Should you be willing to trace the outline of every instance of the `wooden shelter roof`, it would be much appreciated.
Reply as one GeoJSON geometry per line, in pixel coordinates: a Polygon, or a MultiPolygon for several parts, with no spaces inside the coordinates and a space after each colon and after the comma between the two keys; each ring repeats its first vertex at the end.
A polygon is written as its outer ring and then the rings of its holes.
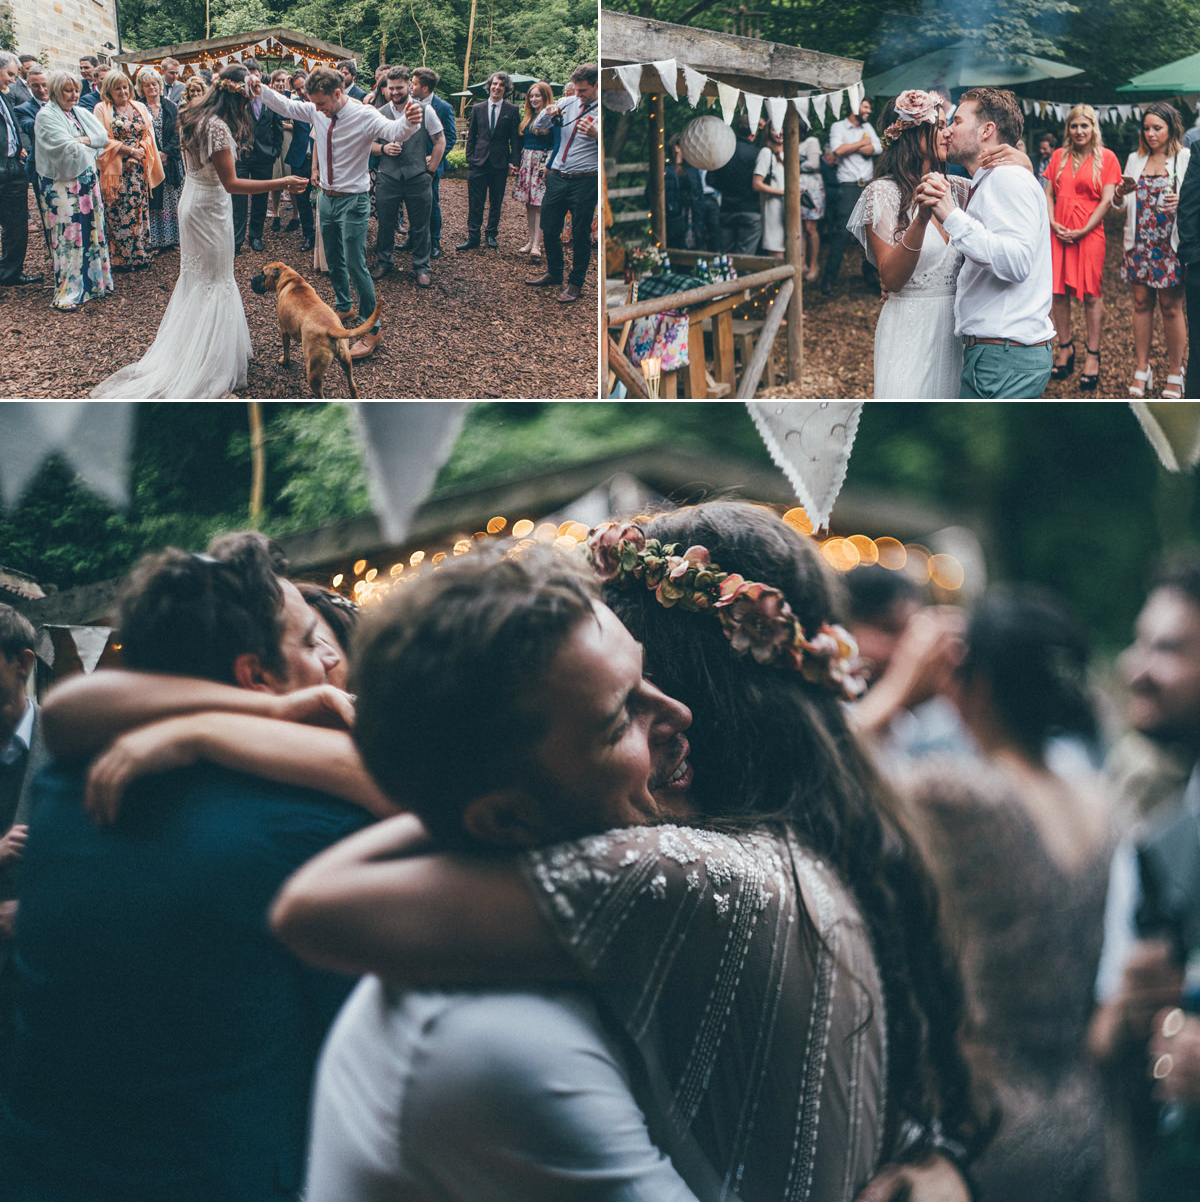
{"type": "Polygon", "coordinates": [[[158,64],[167,57],[174,57],[183,65],[206,65],[216,60],[224,60],[239,51],[252,51],[265,42],[267,48],[258,52],[264,57],[304,60],[330,66],[345,60],[362,61],[363,54],[285,27],[273,27],[259,30],[139,51],[131,51],[115,57],[113,61],[122,64],[158,64]]]}
{"type": "MultiPolygon", "coordinates": [[[[721,82],[765,96],[794,95],[801,89],[832,91],[858,83],[862,75],[863,62],[774,42],[659,21],[627,13],[602,9],[600,15],[602,67],[673,59],[721,82]]],[[[664,90],[656,70],[643,69],[640,91],[653,94],[664,90]]],[[[603,79],[603,87],[617,89],[621,84],[611,77],[603,79]]],[[[706,85],[705,94],[716,95],[715,82],[706,85]]]]}

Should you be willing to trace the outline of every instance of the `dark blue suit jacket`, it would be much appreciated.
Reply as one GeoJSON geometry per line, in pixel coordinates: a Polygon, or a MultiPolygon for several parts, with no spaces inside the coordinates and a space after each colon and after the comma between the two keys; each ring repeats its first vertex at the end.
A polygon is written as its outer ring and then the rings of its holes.
{"type": "Polygon", "coordinates": [[[297,866],[367,821],[363,811],[321,794],[290,789],[207,765],[149,779],[132,789],[118,825],[103,830],[82,811],[82,772],[54,765],[38,779],[25,863],[16,951],[18,1028],[8,1112],[0,1124],[0,1154],[7,1202],[278,1202],[295,1197],[302,1183],[309,1098],[314,1064],[325,1030],[354,982],[305,967],[271,936],[266,911],[278,887],[297,866]]]}
{"type": "MultiPolygon", "coordinates": [[[[431,95],[430,102],[436,114],[442,123],[446,138],[446,144],[445,153],[436,173],[438,178],[444,175],[446,168],[446,160],[451,150],[457,143],[457,134],[455,113],[453,107],[435,93],[431,95]]],[[[432,152],[432,139],[427,137],[427,154],[432,152]]]]}
{"type": "Polygon", "coordinates": [[[31,148],[26,161],[26,172],[32,183],[36,184],[36,173],[34,147],[34,125],[38,111],[43,106],[34,98],[16,107],[15,111],[18,124],[22,132],[28,137],[31,148]]]}

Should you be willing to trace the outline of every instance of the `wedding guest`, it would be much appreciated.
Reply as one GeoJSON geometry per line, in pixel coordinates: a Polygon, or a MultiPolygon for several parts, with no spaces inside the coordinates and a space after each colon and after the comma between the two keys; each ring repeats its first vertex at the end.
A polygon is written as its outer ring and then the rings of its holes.
{"type": "Polygon", "coordinates": [[[102,97],[102,89],[104,78],[114,70],[109,64],[97,64],[92,70],[90,79],[92,88],[81,97],[80,106],[94,112],[102,97]]]}
{"type": "Polygon", "coordinates": [[[99,59],[94,55],[80,55],[79,62],[79,77],[82,83],[81,101],[96,90],[96,84],[95,72],[99,65],[99,59]]]}
{"type": "Polygon", "coordinates": [[[758,193],[753,189],[753,174],[758,155],[750,135],[748,119],[744,113],[739,113],[732,124],[737,139],[732,157],[721,167],[707,172],[706,180],[720,192],[719,233],[719,250],[729,254],[754,254],[761,240],[762,219],[758,193]]]}
{"type": "Polygon", "coordinates": [[[184,172],[177,125],[178,107],[162,94],[162,79],[153,68],[145,67],[138,72],[135,82],[135,91],[142,99],[153,120],[154,139],[163,164],[164,181],[152,190],[150,201],[148,246],[157,249],[178,245],[178,208],[184,172]]]}
{"type": "Polygon", "coordinates": [[[1175,219],[1181,185],[1192,153],[1182,145],[1183,127],[1177,108],[1166,102],[1155,102],[1144,108],[1138,148],[1128,156],[1124,174],[1115,190],[1113,208],[1127,211],[1121,278],[1132,285],[1134,302],[1133,325],[1136,367],[1128,395],[1138,399],[1146,397],[1155,386],[1150,361],[1155,307],[1161,312],[1168,359],[1167,386],[1161,390],[1162,399],[1180,399],[1184,382],[1181,372],[1187,337],[1183,308],[1183,273],[1177,254],[1179,234],[1175,219]],[[1126,197],[1135,193],[1135,203],[1127,206],[1126,197]]]}
{"type": "MultiPolygon", "coordinates": [[[[664,203],[666,219],[666,247],[688,248],[687,231],[692,230],[694,247],[700,245],[696,223],[696,216],[702,205],[700,173],[683,159],[679,135],[675,134],[667,143],[664,179],[664,203]]],[[[647,185],[647,197],[651,190],[647,185]]]]}
{"type": "Polygon", "coordinates": [[[468,169],[468,203],[467,238],[455,248],[460,251],[479,248],[482,234],[488,248],[497,249],[500,215],[508,176],[517,172],[521,153],[520,112],[506,97],[512,85],[508,72],[497,71],[488,80],[488,100],[478,102],[471,110],[466,145],[468,169]],[[488,211],[486,228],[483,227],[485,201],[488,211]]]}
{"type": "Polygon", "coordinates": [[[595,64],[582,64],[571,74],[576,94],[567,100],[544,108],[534,124],[548,129],[556,115],[561,116],[563,146],[555,155],[543,203],[542,224],[547,272],[525,281],[530,286],[559,286],[563,279],[564,259],[560,234],[569,211],[572,222],[572,267],[565,286],[556,298],[561,304],[574,303],[582,293],[591,254],[591,226],[598,199],[599,137],[598,106],[598,73],[595,64]]]}
{"type": "Polygon", "coordinates": [[[3,249],[0,259],[0,286],[40,284],[42,277],[40,273],[27,273],[23,270],[28,240],[28,197],[29,181],[26,172],[27,160],[33,148],[21,127],[9,89],[18,75],[18,60],[16,54],[0,51],[0,132],[5,136],[0,151],[0,239],[3,249]]]}
{"type": "Polygon", "coordinates": [[[819,139],[809,130],[800,145],[800,167],[799,178],[802,196],[801,200],[805,245],[805,282],[814,282],[818,279],[820,242],[819,224],[825,216],[826,206],[825,189],[820,170],[821,148],[819,139]]]}
{"type": "Polygon", "coordinates": [[[31,65],[39,62],[36,55],[27,53],[18,55],[18,71],[17,76],[9,85],[9,95],[15,106],[19,107],[31,101],[33,93],[28,85],[27,77],[31,65]]]}
{"type": "MultiPolygon", "coordinates": [[[[250,107],[253,135],[249,144],[241,149],[237,157],[237,172],[240,179],[269,180],[274,179],[275,165],[283,143],[283,116],[264,105],[262,95],[252,97],[250,107]]],[[[247,241],[254,252],[262,252],[264,248],[262,240],[267,212],[268,192],[257,192],[248,198],[243,194],[234,194],[233,201],[235,252],[239,252],[247,241]]],[[[255,58],[245,58],[243,64],[261,85],[261,67],[255,58]]],[[[274,89],[264,87],[263,91],[274,93],[274,89]]]]}
{"type": "MultiPolygon", "coordinates": [[[[279,178],[291,173],[284,169],[293,134],[293,122],[289,119],[282,119],[283,137],[281,150],[274,163],[272,178],[279,178]]],[[[272,232],[280,232],[283,203],[288,194],[281,189],[268,193],[268,199],[266,217],[272,221],[272,232]]],[[[284,69],[280,68],[272,72],[270,78],[270,87],[285,96],[288,92],[288,74],[284,69]]]]}
{"type": "MultiPolygon", "coordinates": [[[[1194,162],[1190,159],[1181,189],[1177,220],[1179,238],[1178,257],[1185,267],[1185,304],[1188,331],[1197,330],[1200,337],[1200,156],[1193,156],[1194,162]]],[[[1184,394],[1188,399],[1200,399],[1200,351],[1188,357],[1184,394]]]]}
{"type": "Polygon", "coordinates": [[[542,256],[541,209],[545,193],[547,165],[559,143],[560,127],[555,126],[548,130],[534,130],[532,125],[539,112],[553,102],[553,92],[548,83],[538,82],[530,85],[525,97],[524,111],[519,130],[522,136],[522,150],[518,175],[512,191],[512,199],[525,205],[529,235],[529,240],[517,251],[537,259],[542,256]]]}
{"type": "Polygon", "coordinates": [[[861,189],[871,182],[873,175],[873,157],[882,153],[880,138],[868,121],[872,111],[870,100],[863,99],[856,111],[834,124],[830,131],[829,150],[837,161],[838,200],[828,254],[820,289],[822,295],[832,295],[846,249],[851,237],[847,224],[861,195],[861,189]]]}
{"type": "Polygon", "coordinates": [[[1040,136],[1037,142],[1037,156],[1034,162],[1034,172],[1040,180],[1044,180],[1046,171],[1050,164],[1051,157],[1058,148],[1058,141],[1056,136],[1049,131],[1040,136]]]}
{"type": "Polygon", "coordinates": [[[108,146],[108,135],[98,117],[79,106],[80,80],[68,72],[56,71],[49,78],[49,102],[42,108],[34,125],[39,167],[39,184],[50,237],[56,289],[51,303],[56,309],[71,310],[88,300],[113,291],[109,252],[105,237],[104,209],[96,163],[97,154],[108,146]]]}
{"type": "Polygon", "coordinates": [[[155,256],[149,237],[149,209],[151,192],[166,178],[154,137],[153,119],[144,104],[133,99],[131,83],[121,70],[112,69],[104,77],[96,112],[109,135],[108,145],[99,158],[101,190],[103,195],[107,237],[113,270],[120,272],[145,268],[155,256]]]}
{"type": "MultiPolygon", "coordinates": [[[[447,168],[447,157],[458,141],[457,122],[452,105],[434,93],[440,78],[436,71],[428,67],[417,67],[412,73],[412,91],[418,103],[431,105],[442,124],[446,139],[446,152],[432,176],[432,206],[430,226],[431,245],[430,258],[435,260],[443,255],[441,241],[443,223],[439,195],[439,183],[447,168]]],[[[427,138],[427,153],[432,153],[432,140],[427,138]]]]}
{"type": "Polygon", "coordinates": [[[182,64],[172,56],[163,59],[160,65],[160,69],[163,81],[163,95],[177,107],[182,103],[184,95],[185,85],[181,78],[182,64]]]}
{"type": "Polygon", "coordinates": [[[1083,299],[1087,334],[1086,359],[1079,383],[1081,390],[1096,390],[1099,380],[1100,347],[1105,317],[1101,291],[1106,244],[1103,222],[1120,179],[1120,167],[1113,152],[1104,147],[1095,109],[1082,103],[1071,108],[1066,125],[1066,146],[1054,151],[1043,177],[1050,209],[1054,282],[1052,311],[1059,347],[1050,378],[1065,380],[1074,369],[1075,353],[1071,325],[1071,297],[1083,299]]]}
{"type": "MultiPolygon", "coordinates": [[[[291,173],[309,180],[309,185],[304,192],[293,199],[293,206],[296,214],[285,228],[285,232],[293,232],[299,228],[303,234],[302,251],[306,253],[314,250],[315,236],[314,207],[312,201],[312,183],[313,149],[311,125],[296,118],[289,118],[292,128],[291,144],[285,154],[285,161],[291,173]]],[[[295,70],[290,78],[291,96],[294,100],[304,101],[308,99],[306,88],[308,73],[303,70],[295,70]]]]}
{"type": "Polygon", "coordinates": [[[205,95],[208,85],[200,74],[190,75],[183,85],[183,96],[182,103],[188,103],[200,99],[205,95]]]}
{"type": "Polygon", "coordinates": [[[777,131],[769,124],[764,136],[764,144],[758,154],[752,179],[752,186],[760,195],[762,232],[761,242],[763,253],[782,259],[784,251],[784,223],[783,200],[784,194],[783,139],[781,130],[777,131]]]}
{"type": "Polygon", "coordinates": [[[365,99],[366,93],[356,82],[358,69],[356,63],[352,60],[345,60],[337,64],[337,69],[342,75],[345,91],[348,96],[361,102],[365,99]]]}

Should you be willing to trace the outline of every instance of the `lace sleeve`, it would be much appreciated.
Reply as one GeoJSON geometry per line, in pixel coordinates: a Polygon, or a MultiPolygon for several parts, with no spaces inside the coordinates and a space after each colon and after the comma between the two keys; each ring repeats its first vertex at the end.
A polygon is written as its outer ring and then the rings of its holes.
{"type": "Polygon", "coordinates": [[[900,198],[899,188],[891,178],[884,178],[870,183],[863,191],[846,226],[863,246],[867,257],[873,265],[878,266],[867,236],[867,230],[873,230],[880,239],[887,243],[894,242],[900,198]]]}
{"type": "Polygon", "coordinates": [[[233,151],[234,145],[232,135],[228,127],[222,120],[215,118],[208,123],[208,159],[211,160],[213,154],[217,151],[228,149],[233,151]]]}

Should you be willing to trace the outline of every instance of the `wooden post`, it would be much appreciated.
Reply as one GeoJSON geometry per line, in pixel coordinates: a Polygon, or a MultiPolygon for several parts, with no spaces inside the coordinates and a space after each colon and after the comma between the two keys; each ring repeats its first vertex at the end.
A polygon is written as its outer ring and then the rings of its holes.
{"type": "Polygon", "coordinates": [[[713,317],[713,375],[718,382],[727,384],[732,389],[736,384],[736,371],[734,358],[733,322],[732,309],[725,309],[713,317]]]}
{"type": "Polygon", "coordinates": [[[653,235],[660,248],[665,251],[667,247],[665,201],[665,158],[664,97],[660,94],[651,94],[648,98],[650,135],[650,176],[651,218],[653,235]]]}
{"type": "Polygon", "coordinates": [[[803,216],[799,170],[799,147],[800,143],[799,116],[793,105],[788,104],[784,121],[785,237],[785,261],[796,269],[792,280],[796,283],[788,305],[787,342],[788,378],[792,384],[800,383],[803,366],[803,279],[805,263],[803,216]]]}
{"type": "MultiPolygon", "coordinates": [[[[474,26],[476,14],[477,0],[472,0],[470,12],[468,35],[464,61],[462,89],[467,92],[469,83],[469,69],[472,47],[474,26]]],[[[460,119],[465,113],[465,106],[468,98],[464,96],[460,101],[459,115],[460,119]]]]}
{"type": "Polygon", "coordinates": [[[771,303],[750,363],[745,367],[736,394],[736,399],[745,400],[753,398],[764,369],[770,357],[772,346],[785,312],[785,308],[795,293],[793,280],[789,279],[782,284],[778,295],[771,303]]]}
{"type": "Polygon", "coordinates": [[[252,473],[249,518],[252,523],[257,522],[262,510],[265,478],[265,456],[261,407],[258,401],[248,401],[250,437],[252,456],[252,473]]]}

